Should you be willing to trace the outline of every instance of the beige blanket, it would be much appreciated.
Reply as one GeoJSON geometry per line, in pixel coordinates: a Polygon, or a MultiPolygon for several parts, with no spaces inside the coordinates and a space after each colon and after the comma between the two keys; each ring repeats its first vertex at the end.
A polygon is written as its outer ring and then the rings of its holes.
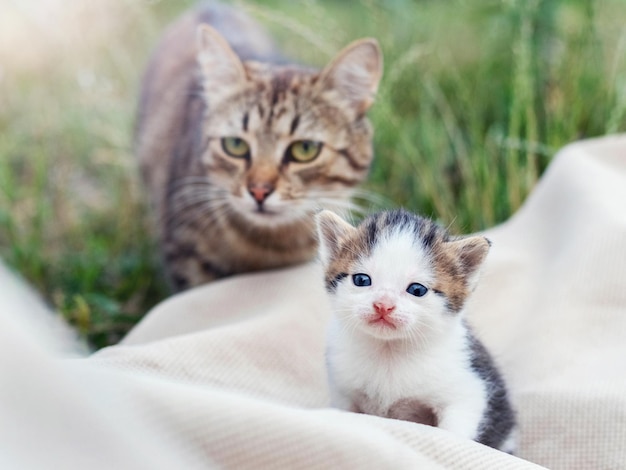
{"type": "Polygon", "coordinates": [[[555,469],[626,469],[626,135],[576,143],[562,150],[522,209],[510,221],[487,232],[493,243],[482,281],[469,306],[469,320],[497,358],[509,383],[521,426],[518,457],[513,457],[427,426],[329,409],[323,358],[324,328],[330,313],[316,264],[229,279],[171,298],[153,309],[119,346],[108,348],[86,359],[57,359],[59,347],[34,335],[23,311],[38,311],[39,305],[24,302],[32,295],[4,282],[0,297],[0,468],[225,468],[451,468],[520,469],[537,468],[532,462],[555,469]]]}

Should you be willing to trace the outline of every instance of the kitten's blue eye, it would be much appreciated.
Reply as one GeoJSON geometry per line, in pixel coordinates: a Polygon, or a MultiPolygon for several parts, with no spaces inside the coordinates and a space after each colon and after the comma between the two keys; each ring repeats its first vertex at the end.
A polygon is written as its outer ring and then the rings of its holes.
{"type": "Polygon", "coordinates": [[[424,286],[422,284],[416,283],[411,283],[406,290],[406,292],[417,297],[421,297],[425,295],[427,293],[428,289],[424,286]]]}
{"type": "Polygon", "coordinates": [[[354,274],[352,277],[354,285],[360,287],[370,286],[371,284],[371,278],[367,274],[359,273],[358,274],[354,274]]]}

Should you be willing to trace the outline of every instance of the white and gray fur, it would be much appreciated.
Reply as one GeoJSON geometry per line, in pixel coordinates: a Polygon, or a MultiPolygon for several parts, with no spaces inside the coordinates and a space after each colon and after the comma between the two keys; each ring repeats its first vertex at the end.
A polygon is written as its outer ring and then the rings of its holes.
{"type": "MultiPolygon", "coordinates": [[[[342,409],[437,426],[461,436],[507,452],[514,451],[515,417],[503,379],[490,355],[465,321],[463,313],[465,301],[477,283],[480,267],[491,245],[485,237],[453,238],[436,223],[403,210],[375,213],[355,228],[332,212],[324,211],[317,216],[321,260],[324,266],[326,287],[334,310],[327,339],[327,361],[332,404],[342,409]],[[428,289],[420,297],[406,290],[416,282],[428,289]],[[358,286],[354,274],[367,274],[371,285],[358,286]]],[[[424,291],[413,287],[413,293],[424,291]]]]}

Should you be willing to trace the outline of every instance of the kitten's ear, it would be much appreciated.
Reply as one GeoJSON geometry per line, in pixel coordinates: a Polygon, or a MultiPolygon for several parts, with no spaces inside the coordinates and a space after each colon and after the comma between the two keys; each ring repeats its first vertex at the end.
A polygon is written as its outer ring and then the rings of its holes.
{"type": "Polygon", "coordinates": [[[216,90],[220,90],[220,95],[229,93],[244,83],[246,79],[246,75],[243,63],[224,38],[212,27],[206,24],[202,24],[197,27],[196,35],[197,51],[197,59],[201,70],[205,92],[209,96],[214,95],[216,90]]]}
{"type": "Polygon", "coordinates": [[[347,101],[348,105],[360,115],[366,112],[373,102],[382,74],[382,68],[383,60],[381,51],[377,41],[371,38],[355,41],[342,50],[321,73],[320,83],[324,91],[334,91],[338,93],[340,99],[347,101]]]}
{"type": "Polygon", "coordinates": [[[320,258],[324,266],[327,266],[333,258],[338,252],[340,241],[345,237],[356,230],[355,228],[339,216],[333,212],[328,210],[324,210],[316,215],[316,220],[318,233],[320,258]]]}
{"type": "Polygon", "coordinates": [[[447,243],[460,261],[461,267],[466,278],[468,286],[470,290],[474,289],[478,281],[481,266],[485,259],[492,243],[486,238],[481,236],[470,236],[472,237],[461,238],[447,243]]]}

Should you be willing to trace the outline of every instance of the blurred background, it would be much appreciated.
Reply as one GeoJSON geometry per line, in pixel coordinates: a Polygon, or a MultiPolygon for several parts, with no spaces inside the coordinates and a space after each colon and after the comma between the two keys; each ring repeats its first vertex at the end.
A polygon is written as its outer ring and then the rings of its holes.
{"type": "MultiPolygon", "coordinates": [[[[351,40],[369,35],[379,39],[385,56],[385,72],[377,101],[370,113],[375,129],[376,158],[366,188],[383,196],[378,207],[365,204],[367,209],[402,206],[437,219],[457,234],[477,231],[504,221],[519,207],[558,149],[573,140],[626,131],[626,0],[278,0],[256,1],[234,1],[271,30],[285,54],[297,61],[321,66],[351,40]]],[[[194,2],[175,0],[0,0],[0,258],[39,290],[52,307],[72,323],[93,349],[115,343],[150,307],[169,294],[158,269],[158,258],[132,149],[132,129],[140,75],[149,54],[164,26],[194,2]]]]}

